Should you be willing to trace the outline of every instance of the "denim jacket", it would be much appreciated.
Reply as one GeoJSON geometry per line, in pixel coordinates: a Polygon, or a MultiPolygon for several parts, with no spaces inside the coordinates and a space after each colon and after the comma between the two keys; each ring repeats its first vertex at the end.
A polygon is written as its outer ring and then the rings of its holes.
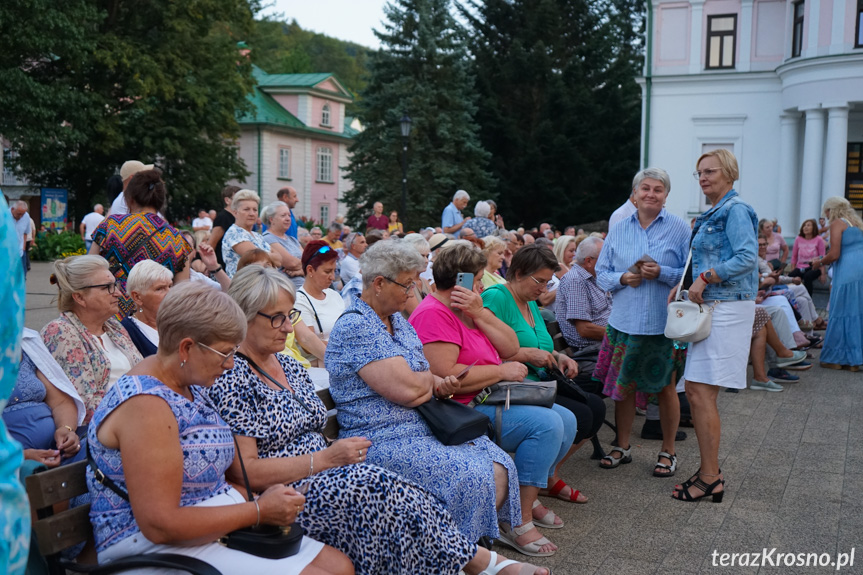
{"type": "Polygon", "coordinates": [[[741,200],[735,190],[731,189],[717,205],[697,218],[693,229],[692,252],[692,268],[693,278],[697,278],[699,274],[712,268],[723,282],[706,285],[703,295],[704,301],[755,300],[758,287],[757,228],[757,217],[752,207],[741,200]]]}

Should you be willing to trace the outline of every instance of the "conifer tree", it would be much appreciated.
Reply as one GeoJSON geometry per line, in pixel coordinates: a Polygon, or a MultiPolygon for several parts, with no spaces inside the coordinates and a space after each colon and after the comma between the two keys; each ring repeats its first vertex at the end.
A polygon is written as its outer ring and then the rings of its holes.
{"type": "Polygon", "coordinates": [[[499,208],[509,225],[535,225],[544,220],[559,226],[605,219],[629,195],[631,179],[637,170],[640,132],[640,92],[635,80],[641,61],[639,4],[631,0],[470,0],[463,12],[471,28],[470,40],[481,107],[477,114],[482,143],[492,155],[491,173],[498,180],[499,208]]]}
{"type": "Polygon", "coordinates": [[[441,212],[458,189],[466,189],[474,200],[489,197],[492,181],[486,169],[489,156],[479,142],[477,125],[474,120],[476,99],[471,71],[461,30],[450,11],[450,0],[394,0],[384,9],[387,19],[382,32],[376,32],[382,43],[382,49],[371,57],[368,84],[362,93],[358,116],[364,128],[351,147],[352,156],[348,171],[355,187],[344,198],[350,207],[349,220],[355,224],[364,223],[375,201],[382,201],[387,214],[392,209],[399,210],[402,186],[402,141],[399,120],[406,113],[413,122],[408,146],[407,214],[400,214],[406,230],[439,225],[441,212]]]}

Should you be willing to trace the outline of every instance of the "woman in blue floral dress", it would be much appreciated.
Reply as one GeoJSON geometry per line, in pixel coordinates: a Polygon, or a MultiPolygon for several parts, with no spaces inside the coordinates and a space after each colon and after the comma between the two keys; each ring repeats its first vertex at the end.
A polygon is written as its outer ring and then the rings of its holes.
{"type": "Polygon", "coordinates": [[[395,242],[379,242],[367,250],[361,259],[364,289],[362,297],[335,323],[324,360],[330,375],[330,391],[338,409],[340,437],[363,436],[371,441],[367,461],[394,471],[426,488],[443,501],[462,532],[473,542],[484,536],[499,537],[498,522],[516,526],[521,523],[518,477],[513,460],[485,436],[461,445],[445,446],[433,436],[429,427],[414,408],[436,396],[447,396],[458,390],[458,381],[452,377],[442,379],[431,374],[415,331],[400,313],[426,263],[412,247],[395,242]]]}

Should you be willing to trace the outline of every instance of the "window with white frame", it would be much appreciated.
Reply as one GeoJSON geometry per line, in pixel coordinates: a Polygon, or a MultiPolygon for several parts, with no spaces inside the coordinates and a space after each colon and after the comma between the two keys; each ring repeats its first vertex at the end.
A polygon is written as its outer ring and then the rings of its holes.
{"type": "Polygon", "coordinates": [[[324,126],[331,126],[331,112],[329,104],[324,104],[322,109],[321,120],[321,124],[324,126]]]}
{"type": "Polygon", "coordinates": [[[332,169],[332,162],[333,156],[331,147],[319,147],[317,151],[317,181],[330,183],[333,182],[332,169]]]}
{"type": "Polygon", "coordinates": [[[278,179],[290,179],[290,171],[291,149],[288,147],[279,146],[278,173],[278,179]]]}
{"type": "Polygon", "coordinates": [[[320,204],[320,219],[322,226],[326,227],[330,224],[329,215],[329,211],[330,207],[329,204],[320,204]]]}
{"type": "Polygon", "coordinates": [[[858,0],[857,4],[856,17],[856,24],[855,47],[863,47],[863,0],[858,0]]]}
{"type": "Polygon", "coordinates": [[[707,35],[707,48],[706,69],[723,69],[734,68],[735,58],[736,34],[737,15],[732,13],[727,15],[714,15],[708,16],[707,35]]]}

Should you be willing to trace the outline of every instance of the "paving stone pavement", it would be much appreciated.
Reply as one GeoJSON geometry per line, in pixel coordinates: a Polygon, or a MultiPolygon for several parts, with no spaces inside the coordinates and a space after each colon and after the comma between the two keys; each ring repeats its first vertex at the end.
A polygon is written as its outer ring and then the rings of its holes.
{"type": "MultiPolygon", "coordinates": [[[[801,382],[785,385],[784,393],[744,390],[737,394],[719,393],[719,408],[722,420],[720,463],[728,483],[724,501],[716,505],[709,500],[691,504],[671,499],[672,487],[692,475],[700,464],[694,429],[684,429],[689,437],[676,445],[680,468],[674,479],[653,478],[652,471],[661,442],[639,439],[644,417],[635,418],[632,439],[633,463],[610,470],[600,469],[588,443],[566,463],[561,476],[591,499],[585,506],[547,498],[541,498],[565,521],[565,528],[543,532],[561,548],[550,558],[528,558],[502,545],[494,548],[508,557],[550,567],[556,575],[605,574],[802,574],[837,573],[837,567],[790,566],[722,567],[717,563],[723,553],[758,553],[775,548],[773,561],[779,553],[829,554],[833,562],[839,553],[854,553],[854,564],[843,567],[839,573],[863,573],[863,428],[860,424],[863,407],[863,374],[821,369],[814,350],[813,369],[799,373],[801,382]]],[[[38,330],[58,314],[52,295],[56,288],[48,283],[51,264],[35,263],[28,277],[27,326],[38,330]]],[[[599,435],[603,446],[608,450],[614,434],[604,425],[599,435]]],[[[815,292],[819,309],[827,305],[825,292],[815,292]]],[[[607,399],[609,418],[613,418],[613,403],[607,399]]]]}

